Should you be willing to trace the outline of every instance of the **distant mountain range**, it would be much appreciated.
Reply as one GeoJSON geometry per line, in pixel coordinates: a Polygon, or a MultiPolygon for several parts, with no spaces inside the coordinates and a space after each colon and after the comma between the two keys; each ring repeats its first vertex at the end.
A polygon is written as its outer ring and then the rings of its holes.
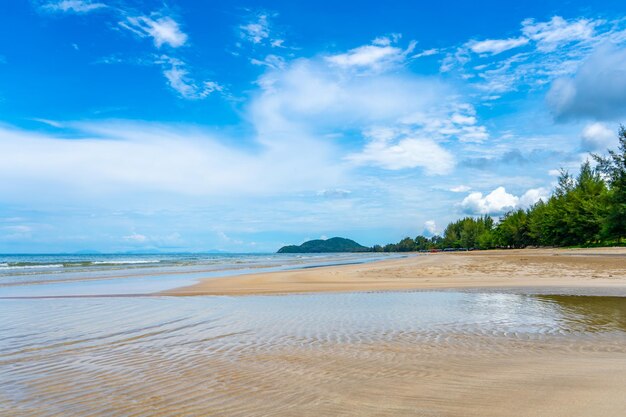
{"type": "Polygon", "coordinates": [[[277,253],[326,253],[349,252],[368,252],[372,249],[361,245],[354,241],[349,239],[338,237],[334,237],[326,240],[319,239],[307,241],[301,245],[293,245],[285,246],[279,249],[277,253]]]}

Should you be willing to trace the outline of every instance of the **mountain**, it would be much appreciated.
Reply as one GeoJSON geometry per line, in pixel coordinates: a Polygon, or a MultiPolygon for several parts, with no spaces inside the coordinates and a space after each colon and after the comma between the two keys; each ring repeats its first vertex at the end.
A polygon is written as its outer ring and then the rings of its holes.
{"type": "Polygon", "coordinates": [[[284,246],[278,250],[278,253],[317,253],[340,252],[367,252],[371,250],[370,248],[363,246],[352,240],[339,237],[335,237],[325,240],[317,239],[308,241],[299,246],[295,245],[284,246]]]}

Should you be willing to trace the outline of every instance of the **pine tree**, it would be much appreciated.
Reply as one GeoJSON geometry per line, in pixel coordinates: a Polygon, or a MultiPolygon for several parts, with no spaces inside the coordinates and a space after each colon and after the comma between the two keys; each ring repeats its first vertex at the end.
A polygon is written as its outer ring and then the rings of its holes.
{"type": "Polygon", "coordinates": [[[626,235],[626,128],[620,125],[619,134],[619,143],[617,151],[609,150],[607,158],[597,155],[593,155],[594,159],[598,162],[598,168],[606,177],[609,185],[608,206],[603,229],[602,231],[605,238],[618,240],[618,244],[626,235]]]}

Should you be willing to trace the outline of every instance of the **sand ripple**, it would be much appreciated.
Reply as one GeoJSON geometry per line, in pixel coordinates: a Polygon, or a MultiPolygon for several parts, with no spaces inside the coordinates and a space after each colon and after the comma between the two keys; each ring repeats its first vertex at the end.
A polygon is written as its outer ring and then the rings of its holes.
{"type": "Polygon", "coordinates": [[[623,375],[626,370],[626,300],[609,298],[447,293],[391,293],[383,294],[347,294],[271,297],[118,298],[96,299],[0,300],[3,318],[0,328],[0,416],[124,415],[133,416],[175,415],[196,416],[305,415],[502,415],[505,409],[511,415],[525,415],[528,400],[547,407],[558,399],[560,407],[542,415],[580,415],[582,398],[605,416],[618,415],[620,394],[626,387],[623,375]]]}

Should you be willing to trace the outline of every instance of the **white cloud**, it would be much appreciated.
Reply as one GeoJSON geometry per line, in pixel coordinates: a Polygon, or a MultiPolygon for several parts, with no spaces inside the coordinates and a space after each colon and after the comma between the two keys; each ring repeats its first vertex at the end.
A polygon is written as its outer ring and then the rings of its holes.
{"type": "Polygon", "coordinates": [[[504,187],[498,187],[490,193],[485,196],[480,192],[474,192],[465,197],[461,203],[461,207],[466,213],[483,215],[484,214],[502,214],[505,212],[515,209],[519,201],[519,198],[511,194],[507,193],[504,187]]]}
{"type": "Polygon", "coordinates": [[[12,233],[16,233],[23,234],[32,232],[32,227],[24,225],[16,225],[12,226],[6,226],[2,227],[2,229],[12,233]]]}
{"type": "Polygon", "coordinates": [[[357,74],[349,73],[325,59],[297,59],[269,71],[258,80],[262,92],[252,105],[252,115],[256,126],[265,136],[314,135],[321,140],[341,140],[342,135],[360,132],[365,143],[360,150],[350,152],[345,158],[352,166],[371,166],[391,170],[422,168],[429,175],[450,173],[455,164],[455,157],[443,146],[447,142],[481,142],[489,138],[486,128],[478,123],[475,109],[467,103],[459,103],[452,89],[438,80],[405,74],[399,75],[374,72],[357,74]]]}
{"type": "Polygon", "coordinates": [[[263,92],[253,104],[253,110],[260,126],[281,131],[285,129],[285,124],[309,127],[316,130],[326,130],[326,133],[335,133],[348,129],[366,130],[373,124],[400,123],[411,124],[400,120],[419,111],[425,113],[441,106],[450,107],[450,103],[441,103],[441,98],[452,94],[451,89],[439,81],[415,76],[372,74],[357,76],[352,74],[346,75],[341,70],[322,61],[305,59],[299,59],[291,62],[282,69],[269,71],[258,80],[263,92]]]}
{"type": "Polygon", "coordinates": [[[33,228],[29,226],[25,225],[14,225],[8,226],[0,227],[0,239],[7,241],[21,240],[28,239],[32,238],[33,228]]]}
{"type": "Polygon", "coordinates": [[[469,214],[480,215],[490,214],[491,215],[500,215],[512,210],[523,208],[527,208],[541,199],[547,200],[548,192],[545,188],[530,189],[519,197],[509,193],[501,186],[495,189],[485,196],[480,192],[473,192],[463,199],[460,205],[463,211],[469,214]]]}
{"type": "Polygon", "coordinates": [[[547,201],[551,192],[547,189],[542,187],[543,188],[530,189],[525,192],[519,199],[518,208],[522,208],[524,209],[528,208],[540,200],[547,201]]]}
{"type": "Polygon", "coordinates": [[[440,72],[444,73],[449,72],[456,68],[457,66],[461,67],[467,63],[470,62],[471,58],[470,53],[468,49],[464,47],[460,47],[455,49],[455,53],[448,53],[441,62],[440,68],[440,72]]]}
{"type": "MultiPolygon", "coordinates": [[[[474,68],[478,71],[476,79],[477,81],[476,87],[481,90],[491,95],[504,93],[516,90],[521,82],[527,81],[527,78],[532,76],[531,74],[539,69],[535,68],[536,63],[529,67],[527,63],[529,59],[529,54],[521,53],[507,58],[507,59],[491,64],[487,64],[474,68]]],[[[544,71],[543,67],[540,71],[544,71]]]]}
{"type": "Polygon", "coordinates": [[[372,165],[391,170],[395,170],[420,167],[424,168],[426,173],[430,175],[440,174],[439,175],[450,173],[454,165],[454,157],[446,150],[434,142],[428,139],[423,139],[407,138],[390,145],[383,145],[377,142],[368,143],[362,152],[355,154],[349,155],[347,159],[361,165],[372,165]]]}
{"type": "Polygon", "coordinates": [[[582,18],[568,21],[559,16],[554,16],[550,21],[544,22],[537,22],[533,19],[525,19],[522,23],[522,33],[537,43],[537,47],[540,51],[547,52],[553,51],[560,46],[572,42],[590,40],[594,35],[594,29],[600,23],[592,20],[582,18]]]}
{"type": "Polygon", "coordinates": [[[435,48],[431,48],[431,49],[424,50],[410,57],[413,58],[419,58],[423,57],[432,56],[440,53],[439,49],[435,48]]]}
{"type": "Polygon", "coordinates": [[[331,64],[346,69],[364,69],[376,71],[380,71],[401,63],[405,61],[408,55],[414,50],[416,44],[413,40],[406,49],[402,49],[396,46],[391,45],[396,42],[396,38],[385,38],[377,38],[369,45],[361,46],[340,54],[326,56],[325,59],[331,64]]]}
{"type": "Polygon", "coordinates": [[[483,142],[489,138],[489,134],[485,126],[479,125],[476,115],[476,110],[471,104],[453,101],[440,106],[434,105],[427,111],[422,111],[411,114],[403,118],[402,122],[408,125],[418,125],[422,133],[432,138],[457,138],[460,142],[471,143],[479,143],[483,142]]]}
{"type": "MultiPolygon", "coordinates": [[[[97,60],[96,62],[108,64],[131,63],[141,65],[150,65],[155,64],[163,66],[163,74],[167,81],[168,85],[182,97],[188,99],[203,99],[215,91],[220,91],[224,88],[215,81],[196,82],[190,78],[189,71],[183,61],[163,55],[150,62],[144,58],[121,58],[114,54],[97,60]]],[[[141,38],[151,38],[156,48],[166,46],[177,48],[184,46],[188,40],[187,34],[182,31],[179,23],[169,16],[153,13],[149,16],[129,16],[125,11],[118,9],[113,9],[120,20],[118,25],[141,38]]],[[[86,12],[109,6],[102,4],[76,0],[66,0],[60,2],[48,4],[42,7],[53,10],[63,11],[86,12]]],[[[77,44],[72,44],[74,48],[78,49],[77,44]]]]}
{"type": "Polygon", "coordinates": [[[283,39],[275,39],[270,42],[270,46],[276,48],[284,48],[284,44],[285,40],[283,39]]]}
{"type": "Polygon", "coordinates": [[[163,73],[168,82],[168,85],[178,93],[182,97],[186,99],[193,100],[204,99],[214,92],[219,92],[223,91],[223,87],[215,81],[204,81],[199,84],[189,77],[189,72],[186,68],[185,64],[181,61],[167,56],[162,56],[158,62],[163,64],[164,68],[163,73]]]}
{"type": "Polygon", "coordinates": [[[273,54],[269,54],[262,60],[260,60],[253,58],[250,61],[253,65],[264,66],[274,69],[281,69],[285,67],[286,63],[284,58],[273,54]]]}
{"type": "Polygon", "coordinates": [[[52,12],[63,12],[84,13],[88,13],[99,9],[103,9],[109,7],[103,3],[80,0],[61,0],[63,1],[50,2],[42,5],[41,8],[44,10],[52,12]]]}
{"type": "Polygon", "coordinates": [[[31,120],[48,125],[49,126],[57,128],[63,128],[64,126],[63,124],[57,121],[48,119],[40,118],[32,118],[31,120]]]}
{"type": "Polygon", "coordinates": [[[449,190],[449,191],[457,193],[462,193],[467,192],[471,190],[471,188],[470,186],[462,185],[458,185],[460,186],[451,187],[449,190]]]}
{"type": "Polygon", "coordinates": [[[581,146],[584,151],[603,151],[616,145],[618,141],[616,132],[602,123],[597,122],[595,123],[587,124],[583,130],[581,136],[581,146]]]}
{"type": "MultiPolygon", "coordinates": [[[[261,13],[255,17],[255,20],[239,27],[241,37],[246,40],[254,44],[260,44],[270,37],[270,27],[267,14],[261,13]]],[[[283,41],[281,39],[276,41],[281,41],[274,46],[281,46],[283,41]]]]}
{"type": "Polygon", "coordinates": [[[317,196],[327,198],[342,198],[349,197],[351,193],[352,192],[348,190],[335,188],[336,189],[324,189],[317,192],[317,196]]]}
{"type": "Polygon", "coordinates": [[[437,234],[437,226],[435,221],[433,220],[429,220],[424,223],[424,229],[429,235],[433,235],[437,234]]]}
{"type": "Polygon", "coordinates": [[[147,236],[141,234],[135,233],[130,234],[132,235],[124,236],[123,239],[125,240],[139,243],[143,243],[149,240],[147,236]]]}
{"type": "Polygon", "coordinates": [[[473,52],[480,54],[488,54],[495,55],[511,49],[526,45],[529,41],[526,37],[519,37],[518,38],[500,39],[495,39],[479,41],[471,41],[466,44],[473,52]]]}
{"type": "MultiPolygon", "coordinates": [[[[255,136],[245,138],[251,146],[226,146],[229,141],[188,127],[114,121],[81,124],[62,122],[76,140],[68,140],[59,135],[44,135],[4,127],[0,133],[0,153],[6,157],[0,165],[0,193],[6,201],[25,201],[73,198],[91,198],[117,196],[130,204],[154,196],[179,196],[193,198],[208,196],[265,196],[311,194],[312,190],[326,190],[325,195],[348,195],[336,184],[345,184],[353,166],[369,165],[393,170],[418,167],[430,174],[447,173],[454,165],[454,157],[437,141],[444,136],[431,137],[418,135],[430,113],[452,90],[438,81],[407,75],[389,77],[383,74],[347,77],[334,67],[329,67],[323,59],[291,61],[283,69],[270,69],[259,81],[260,91],[250,103],[247,119],[251,122],[255,136]],[[381,156],[372,151],[377,145],[367,136],[361,152],[352,147],[346,152],[340,136],[347,131],[366,132],[374,123],[391,127],[397,134],[384,144],[381,156]],[[402,119],[420,112],[425,118],[414,122],[402,119]],[[352,157],[349,164],[345,159],[346,153],[352,157]]],[[[162,55],[160,62],[170,85],[184,97],[204,97],[204,86],[191,80],[183,62],[162,55]]],[[[445,107],[438,116],[452,119],[455,113],[468,114],[451,100],[444,100],[445,107]]],[[[351,199],[320,199],[327,203],[340,204],[351,199]]],[[[474,120],[456,117],[456,122],[466,124],[474,120]]]]}
{"type": "Polygon", "coordinates": [[[267,138],[265,142],[273,146],[259,145],[258,150],[253,152],[224,145],[219,138],[190,127],[108,121],[97,123],[66,123],[75,129],[70,140],[54,135],[45,135],[0,126],[0,154],[4,156],[0,168],[0,193],[5,201],[62,200],[74,197],[83,201],[90,198],[110,196],[121,196],[125,202],[144,201],[151,195],[206,196],[272,195],[328,188],[342,182],[345,169],[337,163],[332,145],[317,142],[302,136],[282,141],[267,138]]]}
{"type": "Polygon", "coordinates": [[[547,84],[558,78],[566,77],[576,73],[581,63],[602,43],[621,45],[626,41],[626,32],[623,28],[626,21],[622,20],[609,22],[601,20],[580,18],[568,20],[556,15],[548,21],[538,22],[532,19],[523,20],[520,36],[511,38],[480,41],[471,40],[447,53],[441,63],[440,72],[454,71],[470,85],[475,87],[485,93],[483,100],[488,101],[500,98],[501,94],[526,88],[533,89],[543,88],[547,84]],[[525,49],[512,56],[498,57],[498,53],[525,45],[525,49]]]}
{"type": "Polygon", "coordinates": [[[388,46],[394,43],[395,43],[401,39],[402,35],[398,33],[395,33],[388,36],[383,36],[375,38],[372,42],[373,45],[384,46],[388,46]]]}
{"type": "Polygon", "coordinates": [[[347,160],[359,165],[370,165],[392,170],[396,170],[419,167],[423,168],[428,175],[440,175],[450,173],[455,164],[453,155],[431,139],[424,138],[404,137],[394,140],[384,138],[380,137],[372,137],[361,152],[347,156],[347,160]]]}
{"type": "Polygon", "coordinates": [[[574,77],[557,79],[553,84],[548,94],[548,102],[557,118],[565,119],[572,118],[586,118],[621,121],[626,115],[626,49],[604,44],[592,55],[587,59],[576,73],[574,77]]]}
{"type": "Polygon", "coordinates": [[[130,16],[125,21],[119,22],[119,25],[129,30],[138,36],[143,38],[147,37],[151,37],[156,47],[160,48],[164,45],[168,45],[173,48],[177,48],[182,46],[186,43],[188,38],[186,34],[180,30],[180,26],[175,20],[168,16],[158,17],[154,19],[146,16],[138,16],[134,17],[130,16]]]}

